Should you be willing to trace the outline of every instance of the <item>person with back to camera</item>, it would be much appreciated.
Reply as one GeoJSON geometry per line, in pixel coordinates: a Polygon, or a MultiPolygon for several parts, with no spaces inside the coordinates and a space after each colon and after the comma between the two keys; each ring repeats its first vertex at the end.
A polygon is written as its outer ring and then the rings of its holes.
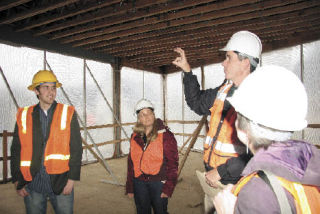
{"type": "Polygon", "coordinates": [[[240,140],[247,145],[254,155],[247,165],[242,173],[244,177],[234,186],[229,184],[226,189],[215,196],[213,201],[218,214],[241,213],[250,214],[261,213],[284,213],[313,214],[320,213],[320,171],[319,167],[320,159],[320,150],[313,145],[300,140],[290,140],[292,132],[303,130],[307,125],[306,117],[308,104],[306,91],[303,85],[296,75],[283,67],[270,65],[261,67],[247,78],[229,100],[237,112],[238,117],[236,123],[237,133],[240,140]]]}
{"type": "MultiPolygon", "coordinates": [[[[236,113],[233,107],[227,102],[226,97],[230,97],[235,90],[250,73],[254,71],[258,64],[262,49],[262,45],[258,36],[248,31],[240,31],[233,34],[225,47],[221,50],[226,52],[226,57],[222,64],[224,68],[225,80],[220,86],[213,89],[201,90],[196,77],[192,72],[184,51],[180,48],[174,49],[179,55],[172,63],[183,70],[184,77],[183,80],[185,92],[185,98],[189,107],[199,115],[207,115],[211,114],[209,129],[204,146],[204,154],[203,158],[206,171],[206,177],[207,183],[213,187],[218,187],[222,184],[235,183],[240,179],[240,175],[247,162],[253,155],[245,153],[245,148],[238,139],[235,128],[236,113]]],[[[205,193],[204,204],[205,213],[213,213],[214,209],[211,198],[205,193]]],[[[217,188],[215,192],[219,192],[219,188],[217,188]]]]}
{"type": "Polygon", "coordinates": [[[155,117],[153,104],[149,100],[143,99],[136,104],[135,111],[137,118],[137,122],[133,129],[133,133],[130,142],[130,151],[128,157],[128,166],[126,188],[126,193],[130,198],[134,197],[136,208],[138,214],[151,214],[151,207],[155,214],[167,214],[168,197],[171,197],[177,182],[178,162],[178,153],[176,140],[172,132],[166,127],[161,119],[156,119],[155,117]]]}
{"type": "Polygon", "coordinates": [[[47,199],[49,199],[56,214],[69,214],[73,213],[74,194],[74,182],[80,179],[80,175],[82,155],[82,141],[75,107],[55,102],[58,87],[62,85],[57,79],[53,72],[48,70],[41,70],[34,75],[31,85],[27,88],[35,93],[39,101],[36,105],[19,108],[17,114],[17,119],[15,127],[11,149],[11,167],[12,181],[15,185],[18,195],[24,198],[25,207],[28,214],[45,214],[47,209],[47,199]]]}

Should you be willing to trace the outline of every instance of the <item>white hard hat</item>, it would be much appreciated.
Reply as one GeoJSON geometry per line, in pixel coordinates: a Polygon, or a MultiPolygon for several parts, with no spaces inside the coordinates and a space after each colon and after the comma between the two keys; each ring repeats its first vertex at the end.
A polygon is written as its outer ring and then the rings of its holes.
{"type": "Polygon", "coordinates": [[[241,31],[234,33],[230,39],[225,47],[219,50],[226,51],[235,51],[246,54],[252,57],[256,58],[260,58],[261,53],[262,49],[262,45],[260,40],[258,36],[255,34],[251,32],[247,31],[241,31]]]}
{"type": "Polygon", "coordinates": [[[154,106],[153,105],[149,100],[145,99],[142,99],[138,101],[135,107],[135,113],[138,114],[139,112],[140,111],[145,108],[149,108],[153,110],[154,110],[154,106]]]}
{"type": "Polygon", "coordinates": [[[267,66],[259,67],[256,71],[252,73],[244,80],[231,98],[227,98],[228,100],[233,106],[235,110],[254,122],[263,125],[267,127],[285,131],[296,131],[301,130],[307,126],[307,122],[305,118],[307,113],[308,104],[306,91],[302,83],[296,75],[283,67],[271,65],[267,66]]]}

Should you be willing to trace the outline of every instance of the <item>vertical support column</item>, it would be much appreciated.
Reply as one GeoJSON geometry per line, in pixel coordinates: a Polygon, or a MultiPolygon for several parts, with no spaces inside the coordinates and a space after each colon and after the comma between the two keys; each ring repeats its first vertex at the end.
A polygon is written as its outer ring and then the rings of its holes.
{"type": "MultiPolygon", "coordinates": [[[[204,90],[205,90],[205,79],[204,66],[201,66],[201,89],[204,90]]],[[[209,127],[207,119],[205,122],[205,127],[207,133],[209,131],[209,127]]]]}
{"type": "MultiPolygon", "coordinates": [[[[83,134],[85,142],[89,142],[87,140],[87,112],[86,105],[87,107],[86,96],[86,64],[86,59],[83,59],[83,110],[84,126],[83,125],[84,136],[83,134]]],[[[88,161],[88,150],[87,148],[84,150],[85,154],[85,161],[88,161]]]]}
{"type": "Polygon", "coordinates": [[[46,70],[46,50],[44,50],[43,54],[44,53],[43,63],[45,63],[43,65],[43,69],[46,70]]]}
{"type": "MultiPolygon", "coordinates": [[[[303,48],[303,44],[301,44],[300,47],[300,64],[301,66],[300,70],[300,74],[301,82],[304,83],[304,59],[303,48]]],[[[305,138],[305,133],[304,128],[301,133],[302,133],[302,140],[306,139],[305,138]]]]}
{"type": "MultiPolygon", "coordinates": [[[[120,105],[121,97],[121,72],[120,74],[121,68],[121,62],[119,58],[118,57],[113,65],[112,63],[113,73],[113,108],[114,114],[117,119],[121,123],[120,111],[121,103],[120,105]]],[[[121,127],[118,125],[115,124],[117,124],[115,118],[112,124],[116,125],[114,128],[114,140],[121,140],[121,127]]],[[[119,143],[115,143],[114,146],[114,151],[113,158],[117,158],[121,156],[122,155],[121,146],[121,142],[119,143]]]]}
{"type": "Polygon", "coordinates": [[[163,120],[167,126],[167,120],[166,122],[167,118],[166,116],[167,104],[167,76],[166,74],[162,74],[163,86],[162,85],[163,91],[163,120]]]}
{"type": "Polygon", "coordinates": [[[184,118],[185,114],[185,104],[184,106],[185,100],[184,88],[183,79],[184,75],[182,71],[181,73],[181,80],[182,98],[181,96],[182,112],[181,110],[182,114],[182,131],[183,135],[182,137],[182,141],[185,142],[185,117],[184,118]]]}
{"type": "Polygon", "coordinates": [[[204,68],[205,67],[201,66],[201,87],[203,91],[205,88],[205,79],[204,68]]]}
{"type": "Polygon", "coordinates": [[[8,158],[7,152],[8,138],[8,134],[7,130],[4,130],[3,133],[3,144],[2,142],[3,150],[3,183],[6,183],[7,182],[8,174],[8,160],[7,162],[8,158]]]}

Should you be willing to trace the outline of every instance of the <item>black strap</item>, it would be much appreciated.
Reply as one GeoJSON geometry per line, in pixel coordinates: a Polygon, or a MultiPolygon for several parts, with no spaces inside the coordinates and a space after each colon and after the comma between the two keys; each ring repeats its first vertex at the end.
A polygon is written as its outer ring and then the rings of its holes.
{"type": "Polygon", "coordinates": [[[257,173],[260,178],[270,187],[273,192],[274,192],[274,191],[271,185],[269,180],[264,172],[265,171],[259,170],[257,173]]]}

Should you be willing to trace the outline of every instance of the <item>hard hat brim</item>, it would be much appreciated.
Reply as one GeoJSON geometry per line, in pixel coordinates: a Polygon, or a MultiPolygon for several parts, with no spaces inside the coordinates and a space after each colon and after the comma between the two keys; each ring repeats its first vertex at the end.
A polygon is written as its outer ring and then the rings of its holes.
{"type": "Polygon", "coordinates": [[[228,51],[232,51],[225,47],[218,50],[223,51],[225,52],[228,51]]]}
{"type": "MultiPolygon", "coordinates": [[[[38,84],[32,84],[26,88],[29,88],[27,89],[33,91],[39,84],[40,86],[40,83],[36,83],[38,84]]],[[[56,82],[56,88],[58,88],[62,86],[63,85],[59,82],[56,82]]]]}

